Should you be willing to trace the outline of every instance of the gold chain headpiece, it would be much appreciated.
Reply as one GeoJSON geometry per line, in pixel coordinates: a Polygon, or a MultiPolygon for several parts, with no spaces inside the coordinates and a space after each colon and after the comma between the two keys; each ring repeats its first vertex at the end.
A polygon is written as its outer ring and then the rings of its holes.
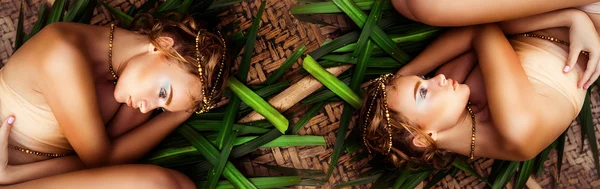
{"type": "Polygon", "coordinates": [[[390,122],[390,116],[389,109],[387,103],[386,85],[389,80],[393,77],[393,74],[389,73],[380,76],[380,77],[372,81],[371,84],[377,82],[377,89],[374,94],[370,104],[369,104],[367,112],[364,119],[363,136],[362,134],[364,144],[366,147],[369,153],[371,153],[370,146],[366,139],[368,123],[373,106],[378,94],[381,93],[383,99],[384,113],[385,113],[386,129],[388,132],[388,142],[387,149],[384,155],[387,155],[391,151],[392,145],[392,134],[390,122]]]}
{"type": "Polygon", "coordinates": [[[226,44],[225,40],[219,31],[218,33],[219,39],[223,47],[222,54],[219,71],[215,81],[216,81],[215,85],[211,87],[211,89],[207,92],[207,85],[204,81],[203,65],[205,65],[206,58],[201,53],[199,47],[200,38],[205,36],[200,36],[204,32],[208,32],[205,30],[200,30],[197,34],[195,41],[196,41],[196,59],[198,66],[198,70],[200,78],[202,85],[201,89],[202,95],[202,105],[198,111],[196,111],[196,114],[199,114],[207,112],[215,106],[212,102],[216,88],[218,87],[218,83],[222,74],[223,70],[225,66],[226,58],[226,49],[227,51],[226,44]]]}

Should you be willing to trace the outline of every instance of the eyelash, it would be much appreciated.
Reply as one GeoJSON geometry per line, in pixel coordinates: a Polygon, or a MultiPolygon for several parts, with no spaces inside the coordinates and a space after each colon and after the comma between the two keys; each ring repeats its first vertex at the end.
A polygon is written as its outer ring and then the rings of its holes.
{"type": "Polygon", "coordinates": [[[167,97],[166,90],[163,88],[161,88],[159,92],[159,98],[164,99],[168,98],[167,97]]]}
{"type": "Polygon", "coordinates": [[[425,88],[420,88],[419,90],[419,94],[422,99],[425,99],[427,95],[427,89],[425,88]]]}

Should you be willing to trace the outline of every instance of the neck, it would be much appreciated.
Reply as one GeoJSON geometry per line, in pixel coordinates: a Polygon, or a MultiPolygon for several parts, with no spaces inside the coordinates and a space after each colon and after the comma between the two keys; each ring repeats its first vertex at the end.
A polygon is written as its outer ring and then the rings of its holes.
{"type": "Polygon", "coordinates": [[[459,120],[455,126],[449,129],[439,132],[437,138],[436,143],[438,146],[438,148],[444,149],[452,152],[461,154],[466,155],[470,154],[471,148],[471,140],[473,121],[470,114],[466,108],[465,108],[461,115],[459,120]]]}
{"type": "MultiPolygon", "coordinates": [[[[148,44],[150,43],[146,36],[126,30],[115,27],[113,34],[112,60],[112,64],[115,74],[119,77],[122,71],[126,66],[130,59],[134,57],[148,52],[148,44]]],[[[110,26],[105,29],[105,35],[100,35],[103,37],[98,37],[98,42],[95,48],[89,49],[93,52],[90,53],[94,58],[97,65],[96,67],[97,73],[101,78],[108,80],[114,80],[109,70],[109,52],[108,48],[110,31],[110,26]]]]}

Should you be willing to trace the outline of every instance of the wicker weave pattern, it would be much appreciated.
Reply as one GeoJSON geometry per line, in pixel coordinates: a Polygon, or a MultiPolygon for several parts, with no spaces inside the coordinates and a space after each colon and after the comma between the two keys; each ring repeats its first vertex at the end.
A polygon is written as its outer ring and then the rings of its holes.
{"type": "MultiPolygon", "coordinates": [[[[263,23],[259,31],[248,79],[249,84],[257,84],[263,82],[270,73],[277,69],[294,50],[302,44],[306,44],[308,53],[317,48],[324,40],[334,38],[352,26],[352,22],[342,16],[330,15],[319,15],[320,18],[335,26],[321,26],[298,21],[289,14],[289,9],[296,4],[295,0],[268,0],[265,12],[261,18],[263,23]]],[[[320,135],[325,136],[328,142],[328,147],[297,147],[262,149],[242,158],[237,162],[238,168],[250,175],[256,176],[279,175],[258,164],[275,164],[288,167],[306,169],[327,170],[343,105],[342,103],[330,103],[299,132],[303,135],[320,135]]],[[[591,151],[588,151],[588,144],[581,141],[580,136],[580,127],[577,122],[573,122],[568,132],[559,188],[600,188],[600,181],[595,171],[591,151]],[[585,153],[581,155],[581,144],[585,153]]],[[[2,67],[12,53],[19,8],[19,0],[0,0],[0,67],[2,67]]],[[[331,188],[334,184],[359,178],[359,173],[369,170],[366,160],[349,163],[354,154],[347,154],[342,156],[334,174],[327,184],[319,188],[331,188]]],[[[222,14],[222,25],[234,22],[240,22],[239,30],[247,30],[251,25],[252,16],[256,14],[261,1],[249,0],[232,6],[232,9],[222,14]]],[[[474,177],[461,172],[454,178],[446,177],[436,186],[442,188],[481,188],[485,185],[474,177]]],[[[534,188],[538,187],[551,188],[554,184],[556,157],[556,153],[552,152],[548,160],[542,177],[528,182],[528,188],[534,188]]],[[[25,31],[29,33],[37,17],[37,13],[41,0],[27,0],[24,10],[26,21],[24,25],[25,31]]],[[[114,22],[114,17],[103,7],[99,6],[95,9],[91,24],[100,25],[107,25],[114,22]]],[[[489,159],[476,159],[472,164],[476,171],[485,177],[489,175],[493,161],[489,159]]],[[[133,5],[138,7],[145,1],[135,0],[104,1],[115,7],[124,10],[133,5]]],[[[600,116],[598,89],[594,89],[592,96],[594,123],[598,124],[600,116]]],[[[296,121],[304,114],[307,108],[300,106],[295,106],[285,113],[296,121]]],[[[297,72],[302,61],[298,61],[285,76],[294,80],[301,77],[297,72]]],[[[600,133],[596,126],[596,136],[600,137],[600,133]]],[[[354,188],[368,188],[368,185],[354,188]]],[[[297,187],[301,188],[316,188],[314,187],[297,187]]],[[[240,61],[238,57],[236,64],[240,61]]]]}

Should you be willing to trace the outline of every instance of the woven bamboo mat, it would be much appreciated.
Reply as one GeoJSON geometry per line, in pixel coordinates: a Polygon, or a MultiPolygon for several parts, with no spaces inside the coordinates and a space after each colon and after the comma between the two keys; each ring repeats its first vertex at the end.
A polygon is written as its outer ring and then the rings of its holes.
{"type": "MultiPolygon", "coordinates": [[[[332,39],[352,27],[352,22],[342,16],[328,15],[321,18],[335,26],[320,26],[299,21],[289,14],[289,9],[296,4],[295,0],[269,0],[264,13],[261,19],[263,23],[259,31],[248,79],[250,84],[258,84],[265,80],[267,76],[281,65],[285,60],[296,48],[302,44],[306,45],[309,53],[327,39],[332,39]]],[[[295,147],[262,149],[238,160],[237,167],[248,175],[257,176],[267,176],[280,174],[259,165],[267,164],[304,169],[326,170],[330,159],[341,114],[343,103],[330,103],[299,132],[303,135],[316,135],[325,136],[328,146],[324,147],[295,147]]],[[[568,130],[565,151],[559,184],[559,188],[600,188],[600,181],[594,170],[592,155],[587,143],[582,143],[580,136],[580,127],[578,122],[573,122],[568,130]]],[[[0,0],[0,68],[5,64],[12,53],[19,8],[19,0],[0,0]]],[[[297,187],[301,188],[331,188],[334,184],[352,180],[360,177],[360,173],[370,169],[366,161],[350,162],[354,154],[347,154],[342,156],[333,176],[324,186],[316,187],[297,187]]],[[[228,11],[222,14],[222,24],[237,22],[241,23],[238,29],[245,30],[250,27],[252,16],[256,14],[260,1],[256,0],[247,0],[241,3],[236,4],[228,11]]],[[[557,172],[554,168],[558,162],[554,150],[545,163],[546,167],[542,176],[529,181],[527,187],[532,188],[550,188],[554,185],[557,172]]],[[[435,186],[439,188],[481,188],[485,185],[477,178],[461,172],[454,179],[448,176],[435,186]]],[[[27,32],[31,30],[33,24],[37,18],[37,13],[41,0],[25,0],[24,16],[26,20],[24,27],[27,32]]],[[[99,25],[106,25],[114,21],[111,15],[105,8],[98,6],[94,12],[92,24],[99,25]]],[[[493,160],[487,159],[477,159],[471,164],[479,174],[487,177],[490,173],[493,160]]],[[[140,6],[144,0],[105,0],[112,6],[124,10],[131,6],[140,6]]],[[[594,89],[592,96],[594,124],[600,122],[600,111],[598,90],[594,89]]],[[[298,106],[290,109],[285,114],[297,121],[307,108],[298,106]]],[[[299,78],[293,71],[288,73],[286,77],[299,78]]],[[[299,60],[291,69],[298,70],[301,62],[299,60]]],[[[354,188],[369,188],[368,184],[354,188]]],[[[597,126],[595,135],[600,137],[597,126]]],[[[513,188],[509,183],[508,188],[513,188]]]]}

